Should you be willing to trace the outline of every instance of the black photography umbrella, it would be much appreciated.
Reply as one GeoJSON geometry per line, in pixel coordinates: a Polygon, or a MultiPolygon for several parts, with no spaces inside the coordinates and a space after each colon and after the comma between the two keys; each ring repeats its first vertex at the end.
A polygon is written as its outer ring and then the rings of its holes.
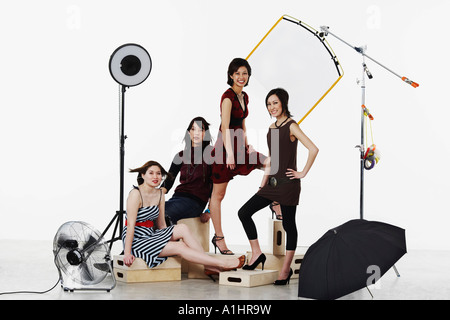
{"type": "Polygon", "coordinates": [[[357,219],[349,221],[338,227],[331,229],[307,250],[300,268],[298,296],[307,298],[328,300],[338,298],[370,285],[373,278],[371,270],[378,270],[377,274],[381,277],[406,253],[406,247],[405,230],[395,226],[380,222],[357,219]]]}

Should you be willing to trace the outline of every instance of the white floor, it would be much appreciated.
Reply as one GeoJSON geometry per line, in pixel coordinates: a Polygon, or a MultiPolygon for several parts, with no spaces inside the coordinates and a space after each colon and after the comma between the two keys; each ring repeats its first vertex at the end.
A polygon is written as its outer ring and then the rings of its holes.
{"type": "MultiPolygon", "coordinates": [[[[43,299],[48,300],[116,300],[120,299],[127,300],[145,299],[154,300],[304,300],[297,297],[298,280],[292,280],[290,284],[284,287],[277,287],[270,285],[251,288],[224,286],[210,280],[187,279],[184,275],[181,281],[152,283],[126,284],[118,282],[115,288],[109,293],[101,291],[84,291],[66,292],[58,285],[52,290],[43,294],[14,294],[0,295],[0,300],[18,299],[31,300],[43,299]]],[[[406,254],[396,265],[401,277],[397,277],[393,269],[387,272],[375,286],[371,288],[372,297],[367,289],[363,289],[341,298],[341,300],[397,300],[450,299],[450,251],[413,251],[406,254]]],[[[0,293],[14,291],[44,291],[51,288],[58,280],[58,272],[53,262],[52,243],[44,241],[16,241],[0,240],[0,293]]],[[[236,252],[244,252],[243,248],[229,247],[236,252]]]]}

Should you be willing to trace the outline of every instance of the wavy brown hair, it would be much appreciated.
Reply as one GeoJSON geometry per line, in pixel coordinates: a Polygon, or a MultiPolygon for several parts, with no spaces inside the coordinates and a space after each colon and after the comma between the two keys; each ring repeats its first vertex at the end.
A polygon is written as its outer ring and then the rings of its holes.
{"type": "Polygon", "coordinates": [[[159,167],[161,171],[163,178],[164,179],[168,177],[170,178],[173,176],[164,169],[157,161],[156,161],[151,160],[147,162],[142,166],[134,169],[129,170],[130,173],[137,172],[138,174],[137,181],[139,185],[143,184],[144,182],[144,178],[143,180],[142,175],[146,175],[145,174],[150,167],[155,166],[159,167]]]}

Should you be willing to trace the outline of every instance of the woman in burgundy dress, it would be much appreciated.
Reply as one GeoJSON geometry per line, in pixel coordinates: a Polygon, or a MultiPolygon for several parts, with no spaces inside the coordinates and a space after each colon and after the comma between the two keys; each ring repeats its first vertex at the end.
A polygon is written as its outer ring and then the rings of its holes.
{"type": "Polygon", "coordinates": [[[267,139],[270,156],[270,164],[267,168],[259,191],[243,205],[238,214],[248,238],[252,249],[252,257],[248,264],[242,269],[253,270],[261,262],[263,267],[266,257],[262,252],[258,241],[256,227],[252,219],[253,214],[275,201],[280,204],[283,215],[283,227],[286,232],[286,256],[277,281],[273,284],[282,285],[288,283],[292,273],[290,266],[297,246],[296,209],[299,202],[300,190],[300,180],[306,176],[314,162],[319,150],[315,145],[303,132],[292,118],[288,108],[289,95],[284,89],[278,88],[270,91],[266,98],[267,109],[272,117],[276,117],[276,121],[269,128],[267,139]],[[297,146],[299,140],[308,150],[307,161],[302,171],[297,171],[297,146]]]}
{"type": "Polygon", "coordinates": [[[247,142],[245,120],[249,113],[248,108],[249,97],[242,89],[249,84],[248,83],[251,73],[251,67],[245,59],[240,58],[236,58],[229,65],[227,76],[227,82],[231,87],[222,95],[220,108],[221,112],[221,124],[215,146],[213,151],[214,161],[212,165],[212,174],[213,188],[210,203],[211,219],[215,229],[215,235],[212,242],[216,250],[218,248],[222,254],[233,254],[227,247],[225,242],[221,224],[221,203],[224,198],[229,181],[236,175],[247,175],[253,170],[257,168],[262,169],[266,158],[265,156],[255,151],[247,142]]]}

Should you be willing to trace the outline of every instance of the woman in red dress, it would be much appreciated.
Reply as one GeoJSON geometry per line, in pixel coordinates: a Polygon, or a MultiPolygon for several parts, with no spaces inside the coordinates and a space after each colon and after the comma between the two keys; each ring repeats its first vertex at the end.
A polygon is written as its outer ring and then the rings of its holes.
{"type": "Polygon", "coordinates": [[[233,254],[227,247],[225,242],[221,224],[221,203],[224,198],[229,181],[236,175],[247,175],[256,168],[262,169],[266,158],[264,155],[257,152],[247,142],[245,119],[249,115],[248,107],[249,97],[243,90],[248,84],[249,79],[251,75],[251,68],[249,64],[245,59],[240,58],[236,58],[230,63],[227,74],[228,78],[227,82],[231,87],[222,95],[220,108],[221,112],[221,124],[214,150],[214,162],[212,165],[212,173],[213,189],[210,202],[211,219],[215,229],[215,235],[212,242],[216,250],[218,248],[222,254],[233,254]]]}

